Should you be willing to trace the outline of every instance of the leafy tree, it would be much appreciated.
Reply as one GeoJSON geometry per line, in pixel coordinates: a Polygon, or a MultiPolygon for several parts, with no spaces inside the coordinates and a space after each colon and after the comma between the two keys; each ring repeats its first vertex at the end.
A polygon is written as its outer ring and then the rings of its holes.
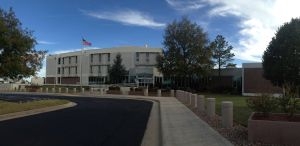
{"type": "Polygon", "coordinates": [[[268,46],[263,55],[263,62],[262,62],[264,73],[264,77],[272,82],[276,86],[283,87],[283,89],[287,88],[291,91],[288,92],[299,92],[300,80],[300,19],[296,18],[291,20],[291,21],[280,26],[275,35],[272,39],[268,46]]]}
{"type": "Polygon", "coordinates": [[[226,66],[226,68],[236,68],[236,64],[232,63],[228,63],[226,66]]]}
{"type": "Polygon", "coordinates": [[[33,48],[36,44],[36,40],[32,35],[32,30],[24,29],[20,26],[22,25],[11,8],[7,12],[0,8],[0,77],[8,77],[12,79],[27,77],[34,75],[37,71],[41,69],[42,65],[42,60],[44,59],[46,51],[39,51],[33,48]]]}
{"type": "Polygon", "coordinates": [[[121,83],[123,79],[128,73],[125,68],[122,64],[122,60],[121,55],[119,52],[116,56],[116,58],[114,60],[114,64],[110,67],[109,72],[109,78],[111,83],[121,83]]]}
{"type": "Polygon", "coordinates": [[[220,77],[221,72],[221,68],[224,67],[225,67],[229,64],[230,65],[232,65],[227,62],[230,62],[234,59],[231,59],[235,56],[233,52],[232,54],[231,51],[233,48],[232,46],[228,44],[228,43],[222,35],[217,35],[214,41],[212,42],[211,42],[210,46],[213,52],[213,54],[212,56],[215,61],[215,65],[216,63],[218,66],[218,76],[220,77]]]}
{"type": "Polygon", "coordinates": [[[174,21],[166,27],[165,31],[163,44],[164,46],[163,54],[157,58],[157,68],[167,77],[175,76],[177,77],[181,77],[204,76],[212,67],[212,63],[210,59],[211,57],[211,51],[207,46],[208,42],[207,35],[200,26],[195,23],[193,23],[184,16],[180,21],[174,21]]]}

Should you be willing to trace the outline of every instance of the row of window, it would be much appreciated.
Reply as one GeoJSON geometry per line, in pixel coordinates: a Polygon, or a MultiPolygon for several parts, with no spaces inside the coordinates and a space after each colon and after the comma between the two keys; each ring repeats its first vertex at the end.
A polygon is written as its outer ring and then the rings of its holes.
{"type": "Polygon", "coordinates": [[[74,73],[77,74],[77,66],[73,67],[67,67],[68,68],[62,67],[63,68],[58,67],[57,70],[57,74],[65,74],[66,69],[67,71],[67,72],[70,76],[71,72],[71,69],[74,68],[75,72],[74,70],[74,73]]]}
{"type": "Polygon", "coordinates": [[[76,65],[78,61],[78,57],[76,56],[70,56],[68,57],[58,58],[58,64],[62,64],[60,63],[65,64],[65,59],[69,58],[68,59],[68,63],[71,64],[72,57],[73,58],[75,58],[75,63],[76,65]]]}
{"type": "MultiPolygon", "coordinates": [[[[95,56],[98,56],[98,62],[101,62],[102,60],[102,56],[103,54],[107,54],[107,61],[110,62],[111,58],[110,60],[111,56],[110,58],[110,53],[102,53],[97,54],[90,54],[90,62],[94,62],[95,60],[95,56]]],[[[77,64],[78,60],[78,57],[76,56],[70,56],[68,57],[58,58],[58,64],[65,64],[65,60],[67,59],[69,64],[73,63],[72,62],[72,58],[76,59],[75,60],[75,64],[77,64]]],[[[139,62],[140,60],[140,54],[142,54],[142,52],[136,52],[136,61],[139,62]]],[[[149,58],[150,54],[149,52],[144,53],[146,54],[146,62],[149,62],[149,58]]]]}
{"type": "MultiPolygon", "coordinates": [[[[139,62],[140,60],[140,52],[136,52],[136,62],[139,62]]],[[[146,62],[149,62],[149,52],[146,52],[146,62]]]]}
{"type": "Polygon", "coordinates": [[[98,56],[98,60],[100,63],[102,59],[102,55],[104,54],[107,54],[107,61],[110,62],[110,53],[102,53],[102,54],[100,53],[98,54],[91,54],[90,57],[90,62],[94,62],[94,57],[97,56],[98,56]]]}

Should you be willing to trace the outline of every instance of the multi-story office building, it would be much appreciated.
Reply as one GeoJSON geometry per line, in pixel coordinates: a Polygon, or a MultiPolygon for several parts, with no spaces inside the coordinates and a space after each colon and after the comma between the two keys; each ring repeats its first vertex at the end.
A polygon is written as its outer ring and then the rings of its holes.
{"type": "Polygon", "coordinates": [[[118,47],[116,48],[95,49],[89,50],[85,50],[73,52],[52,55],[48,55],[46,59],[46,84],[62,84],[87,85],[94,85],[103,84],[108,81],[108,71],[110,66],[112,66],[117,54],[120,53],[122,59],[122,63],[129,72],[128,76],[124,77],[124,82],[131,83],[139,83],[139,86],[154,85],[156,80],[161,80],[162,74],[159,73],[156,67],[156,56],[162,53],[162,48],[135,47],[118,47]]]}

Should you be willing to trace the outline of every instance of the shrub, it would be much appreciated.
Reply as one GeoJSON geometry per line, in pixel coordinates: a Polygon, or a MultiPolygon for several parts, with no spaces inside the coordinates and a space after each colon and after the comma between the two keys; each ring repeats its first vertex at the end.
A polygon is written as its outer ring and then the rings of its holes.
{"type": "Polygon", "coordinates": [[[246,100],[247,104],[248,107],[253,110],[253,111],[262,113],[264,116],[268,116],[277,106],[277,102],[275,98],[271,96],[267,95],[263,95],[260,97],[251,97],[246,100]]]}
{"type": "Polygon", "coordinates": [[[300,108],[299,105],[299,99],[296,98],[296,94],[288,94],[286,95],[285,95],[277,99],[278,104],[282,112],[287,113],[288,113],[290,117],[293,117],[295,112],[300,108]]]}

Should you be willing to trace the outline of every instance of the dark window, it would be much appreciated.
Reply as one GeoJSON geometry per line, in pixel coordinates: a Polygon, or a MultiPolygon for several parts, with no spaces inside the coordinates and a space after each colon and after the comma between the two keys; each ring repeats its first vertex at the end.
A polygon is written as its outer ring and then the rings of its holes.
{"type": "Polygon", "coordinates": [[[90,72],[92,75],[93,71],[93,66],[90,66],[90,72]]]}
{"type": "Polygon", "coordinates": [[[110,53],[108,53],[108,62],[110,62],[110,53]]]}
{"type": "Polygon", "coordinates": [[[146,55],[146,61],[149,62],[149,52],[147,52],[146,55]]]}
{"type": "Polygon", "coordinates": [[[76,55],[75,57],[75,62],[77,65],[77,59],[78,59],[76,55]]]}
{"type": "Polygon", "coordinates": [[[62,58],[62,64],[64,64],[64,59],[66,58],[62,58]]]}
{"type": "Polygon", "coordinates": [[[101,73],[101,66],[98,66],[98,73],[101,73]]]}
{"type": "MultiPolygon", "coordinates": [[[[77,74],[77,65],[75,68],[75,74],[77,74]]],[[[77,56],[76,57],[77,59],[77,56]]]]}
{"type": "Polygon", "coordinates": [[[58,64],[61,64],[61,58],[58,58],[58,64]]]}
{"type": "Polygon", "coordinates": [[[62,74],[64,74],[64,68],[62,68],[62,74]]]}
{"type": "Polygon", "coordinates": [[[136,52],[136,61],[139,62],[139,52],[136,52]]]}
{"type": "Polygon", "coordinates": [[[93,54],[91,54],[91,62],[93,62],[93,54]]]}
{"type": "Polygon", "coordinates": [[[60,68],[58,66],[57,70],[57,74],[60,74],[60,68]]]}
{"type": "Polygon", "coordinates": [[[71,64],[71,57],[69,57],[69,64],[71,64]]]}

